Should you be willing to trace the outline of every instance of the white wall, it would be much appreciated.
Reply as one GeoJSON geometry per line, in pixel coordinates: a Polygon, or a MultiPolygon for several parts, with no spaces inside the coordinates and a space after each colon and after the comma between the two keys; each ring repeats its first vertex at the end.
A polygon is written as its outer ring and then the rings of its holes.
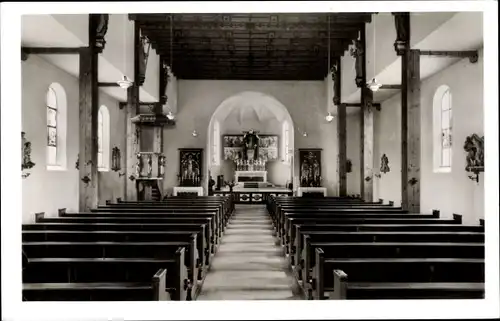
{"type": "MultiPolygon", "coordinates": [[[[440,209],[444,217],[451,217],[453,213],[462,214],[465,223],[472,224],[477,224],[479,218],[484,218],[484,192],[483,173],[478,184],[470,180],[465,170],[465,153],[463,149],[463,143],[468,135],[475,133],[484,135],[483,116],[483,67],[482,52],[480,52],[480,61],[476,64],[471,64],[468,59],[464,59],[442,71],[424,80],[421,85],[421,212],[429,212],[433,209],[440,209]],[[440,85],[447,85],[451,88],[453,107],[453,146],[452,173],[434,173],[433,166],[433,98],[435,92],[440,85]]],[[[401,99],[399,94],[382,103],[382,110],[376,119],[377,123],[375,137],[378,147],[375,151],[375,158],[378,162],[383,153],[387,153],[391,172],[381,176],[377,193],[381,199],[392,200],[397,204],[401,203],[401,186],[400,182],[401,172],[401,115],[401,99]]]]}
{"type": "MultiPolygon", "coordinates": [[[[287,108],[293,120],[295,127],[295,149],[302,148],[323,148],[323,177],[328,191],[332,196],[337,189],[336,184],[337,155],[336,122],[326,123],[324,118],[327,112],[325,104],[326,96],[325,85],[323,81],[244,81],[178,80],[178,105],[177,124],[174,129],[165,129],[164,134],[164,151],[167,156],[167,167],[164,187],[167,193],[171,193],[172,187],[177,184],[178,165],[179,161],[178,148],[184,148],[193,147],[206,149],[208,126],[212,115],[220,104],[227,98],[245,91],[256,91],[273,96],[287,108]],[[199,135],[195,138],[191,134],[195,128],[199,135]],[[309,134],[306,138],[301,135],[304,130],[309,134]]],[[[298,162],[295,166],[298,174],[298,162]]],[[[208,152],[204,150],[204,158],[208,152]]],[[[295,153],[296,158],[299,153],[295,153]]]]}
{"type": "Polygon", "coordinates": [[[126,132],[126,108],[119,110],[119,104],[116,100],[105,94],[101,93],[99,97],[99,105],[105,105],[108,109],[110,117],[110,150],[109,154],[110,158],[109,163],[111,169],[112,161],[112,150],[115,146],[119,148],[121,155],[121,170],[116,172],[111,170],[105,172],[103,171],[99,172],[98,193],[99,204],[105,205],[106,200],[111,200],[115,201],[119,197],[124,199],[125,195],[125,185],[126,175],[122,175],[126,172],[126,163],[125,159],[126,155],[126,135],[123,134],[126,132]]]}
{"type": "Polygon", "coordinates": [[[351,160],[352,164],[352,172],[347,173],[347,195],[360,194],[360,112],[355,112],[355,113],[347,115],[346,123],[347,159],[351,160]]]}
{"type": "MultiPolygon", "coordinates": [[[[70,211],[78,211],[78,199],[79,173],[75,166],[79,151],[79,87],[77,78],[52,65],[35,55],[31,55],[27,61],[22,62],[22,131],[26,132],[26,139],[32,143],[31,160],[37,165],[29,171],[31,175],[22,181],[22,223],[32,222],[34,218],[33,214],[37,212],[45,212],[47,216],[56,216],[58,208],[66,208],[70,211]],[[46,117],[46,93],[51,83],[58,83],[63,86],[67,97],[67,169],[63,171],[46,171],[46,146],[47,140],[46,117]]],[[[120,126],[121,120],[117,116],[118,104],[115,100],[100,92],[100,102],[109,108],[112,127],[110,145],[114,146],[120,144],[122,152],[125,145],[124,140],[118,138],[124,131],[124,124],[120,126]]],[[[111,189],[115,195],[120,195],[120,190],[115,183],[108,183],[104,180],[98,186],[104,186],[102,197],[106,197],[111,189]]],[[[108,175],[119,175],[113,172],[108,175]]],[[[113,176],[112,180],[117,181],[113,176]]]]}
{"type": "Polygon", "coordinates": [[[401,205],[401,97],[399,94],[383,102],[381,111],[374,113],[375,117],[374,122],[374,173],[382,175],[380,178],[374,177],[374,200],[381,198],[384,202],[393,201],[396,206],[401,205]],[[380,161],[383,154],[386,154],[390,171],[387,173],[380,173],[380,161]]]}

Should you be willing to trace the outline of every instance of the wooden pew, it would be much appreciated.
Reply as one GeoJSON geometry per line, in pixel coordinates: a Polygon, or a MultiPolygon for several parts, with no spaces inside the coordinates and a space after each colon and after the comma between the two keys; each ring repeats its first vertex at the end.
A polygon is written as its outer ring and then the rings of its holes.
{"type": "Polygon", "coordinates": [[[404,210],[392,208],[384,208],[369,206],[371,207],[363,206],[365,207],[353,206],[348,207],[342,206],[335,206],[321,207],[317,206],[316,207],[312,207],[296,208],[298,207],[279,208],[276,216],[271,216],[274,225],[279,227],[283,225],[285,220],[288,215],[299,214],[307,215],[316,214],[342,214],[346,215],[357,214],[395,214],[408,214],[408,212],[404,210]]]}
{"type": "MultiPolygon", "coordinates": [[[[55,218],[49,222],[41,222],[33,224],[23,224],[22,231],[35,230],[71,231],[175,231],[197,233],[197,244],[202,245],[202,247],[204,258],[204,265],[209,266],[211,262],[211,254],[213,249],[212,238],[210,229],[206,228],[208,224],[181,224],[177,223],[171,224],[135,223],[93,223],[89,224],[89,222],[79,223],[70,223],[62,221],[67,218],[55,218]]],[[[204,266],[199,263],[200,268],[204,266]]]]}
{"type": "Polygon", "coordinates": [[[449,219],[426,218],[416,219],[405,219],[377,218],[362,218],[364,217],[356,218],[347,217],[345,218],[314,218],[313,220],[306,218],[299,218],[287,217],[287,221],[285,225],[284,231],[281,236],[281,243],[285,246],[292,244],[292,232],[294,229],[294,224],[309,224],[314,222],[318,225],[324,225],[322,224],[333,225],[376,225],[443,225],[460,224],[460,221],[449,219]]]}
{"type": "MultiPolygon", "coordinates": [[[[142,222],[159,223],[163,222],[166,223],[170,222],[173,223],[177,221],[180,223],[200,222],[207,219],[210,221],[211,234],[215,237],[217,242],[223,234],[223,227],[220,223],[215,212],[203,212],[199,213],[193,212],[158,212],[145,210],[141,212],[139,211],[132,212],[110,213],[70,213],[60,212],[59,217],[72,219],[77,223],[79,219],[81,220],[88,219],[89,221],[94,219],[104,223],[113,221],[118,222],[141,223],[142,222]]],[[[51,218],[46,218],[40,217],[36,222],[49,222],[51,218]]]]}
{"type": "Polygon", "coordinates": [[[122,216],[122,217],[131,216],[131,214],[140,214],[152,216],[164,216],[181,217],[186,215],[190,216],[207,217],[212,217],[217,227],[219,233],[219,237],[221,237],[227,223],[227,219],[222,216],[219,210],[215,209],[184,207],[147,208],[137,207],[129,208],[125,206],[121,208],[116,208],[96,209],[91,211],[92,213],[99,214],[105,214],[105,216],[113,216],[117,217],[122,216]]]}
{"type": "Polygon", "coordinates": [[[388,213],[373,213],[369,211],[363,212],[337,212],[339,211],[325,212],[319,211],[317,212],[285,212],[285,216],[283,221],[279,223],[277,227],[278,231],[278,236],[283,238],[283,241],[285,241],[284,235],[290,235],[291,230],[291,226],[289,226],[289,219],[303,219],[307,221],[320,221],[323,219],[371,219],[389,219],[393,220],[400,219],[406,220],[417,219],[435,219],[439,218],[439,211],[432,214],[410,214],[388,213]]]}
{"type": "Polygon", "coordinates": [[[96,242],[136,242],[140,243],[163,242],[176,242],[181,246],[186,245],[186,250],[187,254],[185,263],[188,268],[188,278],[193,284],[194,291],[198,283],[196,282],[199,278],[198,267],[203,268],[204,260],[197,260],[203,257],[203,252],[199,252],[196,241],[197,237],[197,233],[183,232],[155,231],[94,231],[90,233],[87,231],[59,231],[37,230],[28,230],[22,232],[22,242],[85,242],[89,243],[96,242]]]}
{"type": "MultiPolygon", "coordinates": [[[[304,238],[304,247],[302,256],[303,262],[302,276],[303,280],[309,280],[310,271],[316,267],[314,252],[316,248],[321,248],[326,257],[331,258],[363,258],[367,257],[388,258],[435,258],[439,257],[444,258],[484,258],[484,243],[476,242],[426,242],[424,234],[419,242],[412,242],[411,239],[406,239],[402,234],[399,240],[394,242],[359,242],[355,241],[321,242],[311,241],[307,234],[304,238]]],[[[301,265],[301,260],[298,264],[301,265]]]]}
{"type": "Polygon", "coordinates": [[[151,276],[161,269],[167,269],[169,272],[166,281],[166,291],[170,293],[173,300],[178,300],[182,301],[190,299],[189,282],[188,276],[184,264],[184,252],[185,248],[181,247],[174,254],[172,258],[93,258],[31,258],[23,269],[23,284],[36,283],[118,283],[126,282],[129,283],[142,283],[151,281],[151,276]]]}
{"type": "Polygon", "coordinates": [[[350,240],[363,242],[390,241],[395,241],[397,240],[417,242],[421,241],[426,242],[446,241],[451,242],[457,241],[460,242],[484,242],[484,230],[477,226],[451,225],[439,225],[435,224],[419,225],[406,225],[402,224],[386,225],[303,225],[297,224],[287,251],[290,257],[292,267],[300,260],[297,260],[297,253],[301,253],[304,246],[304,235],[308,235],[310,241],[330,241],[334,242],[342,240],[350,240]],[[432,230],[428,227],[434,227],[432,230]]]}
{"type": "Polygon", "coordinates": [[[51,217],[45,218],[43,214],[37,217],[36,222],[45,223],[113,223],[134,224],[138,224],[142,225],[147,224],[201,224],[206,224],[206,228],[205,232],[206,238],[209,234],[211,236],[210,243],[215,244],[216,248],[219,243],[219,232],[218,227],[215,222],[215,214],[211,215],[188,214],[178,215],[173,215],[167,214],[163,215],[154,213],[150,214],[146,213],[142,214],[133,213],[129,215],[117,214],[112,214],[76,213],[72,213],[60,212],[61,217],[51,217]]]}
{"type": "Polygon", "coordinates": [[[24,283],[22,293],[23,297],[23,301],[166,301],[170,300],[170,294],[166,290],[167,269],[160,269],[152,278],[151,282],[129,282],[99,283],[95,282],[89,283],[24,283]]]}
{"type": "Polygon", "coordinates": [[[328,292],[330,300],[341,300],[350,299],[361,300],[366,299],[370,300],[377,299],[393,300],[410,299],[484,299],[484,283],[480,282],[383,282],[348,282],[348,276],[341,270],[333,270],[333,288],[328,292]]]}
{"type": "MultiPolygon", "coordinates": [[[[435,289],[449,290],[455,286],[455,298],[477,298],[484,295],[484,274],[484,259],[470,258],[325,258],[319,247],[316,251],[316,258],[319,267],[315,271],[313,293],[314,299],[325,299],[325,291],[332,293],[331,299],[350,298],[345,290],[346,281],[344,277],[334,280],[334,270],[340,270],[349,276],[350,282],[365,282],[365,289],[370,283],[376,288],[377,284],[400,283],[400,287],[393,288],[393,294],[399,290],[407,289],[407,296],[398,298],[424,298],[428,299],[451,298],[446,296],[442,297],[435,294],[439,293],[421,293],[421,297],[412,297],[410,286],[414,285],[425,289],[424,284],[434,284],[435,289]],[[463,283],[475,283],[475,291],[468,293],[462,290],[467,286],[463,283]],[[453,284],[439,286],[434,283],[451,283],[453,284]],[[429,298],[425,294],[434,296],[429,298]],[[343,289],[339,283],[343,283],[343,289]],[[456,285],[461,283],[462,286],[456,285]]],[[[373,291],[370,299],[388,299],[382,293],[380,298],[377,295],[378,291],[373,291]]]]}
{"type": "MultiPolygon", "coordinates": [[[[455,271],[447,271],[443,269],[447,264],[454,263],[455,270],[466,271],[457,262],[465,264],[480,262],[479,270],[483,269],[482,276],[483,280],[473,280],[479,282],[484,282],[484,244],[480,243],[411,243],[396,242],[392,243],[312,243],[307,247],[309,251],[305,255],[305,266],[302,272],[303,286],[306,288],[314,283],[316,287],[321,283],[331,287],[331,278],[333,269],[340,269],[349,274],[355,269],[361,270],[355,265],[361,262],[368,262],[363,268],[371,270],[365,272],[365,281],[390,282],[397,276],[387,277],[387,271],[396,272],[392,267],[402,268],[402,265],[389,264],[401,262],[410,263],[405,266],[406,270],[398,272],[401,277],[398,281],[425,282],[435,281],[465,282],[471,279],[468,273],[463,273],[461,279],[455,275],[455,271]],[[436,262],[445,264],[440,271],[440,278],[436,279],[409,280],[406,273],[412,274],[418,272],[412,270],[412,264],[418,265],[420,261],[432,264],[433,268],[426,266],[430,271],[436,268],[436,262]],[[389,265],[382,270],[376,264],[389,265]],[[451,279],[444,280],[447,274],[451,279]],[[313,263],[311,257],[315,258],[313,263]],[[319,266],[324,262],[323,266],[319,266]],[[314,278],[310,278],[312,274],[314,278]]],[[[323,297],[316,294],[317,299],[323,297]]],[[[422,273],[419,269],[418,273],[422,273]]]]}

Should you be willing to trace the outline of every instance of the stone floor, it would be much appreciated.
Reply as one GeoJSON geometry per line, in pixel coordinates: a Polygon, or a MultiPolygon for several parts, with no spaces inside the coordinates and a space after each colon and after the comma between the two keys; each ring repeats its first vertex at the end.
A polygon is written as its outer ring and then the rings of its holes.
{"type": "Polygon", "coordinates": [[[206,277],[200,294],[196,300],[300,300],[299,296],[294,289],[293,279],[289,272],[284,255],[280,247],[276,244],[277,240],[273,235],[273,230],[270,218],[264,205],[237,205],[234,213],[222,238],[221,245],[213,260],[211,268],[206,277]]]}

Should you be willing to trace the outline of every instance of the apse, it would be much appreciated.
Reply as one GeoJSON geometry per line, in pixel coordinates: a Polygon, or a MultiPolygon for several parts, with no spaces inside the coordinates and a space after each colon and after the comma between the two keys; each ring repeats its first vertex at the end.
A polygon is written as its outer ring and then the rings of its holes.
{"type": "Polygon", "coordinates": [[[261,178],[254,177],[249,180],[259,180],[259,186],[275,186],[284,187],[291,182],[291,173],[292,169],[289,154],[293,153],[293,135],[289,134],[293,131],[292,120],[285,106],[272,96],[257,92],[244,92],[228,98],[220,104],[213,115],[209,128],[209,147],[208,168],[212,177],[223,175],[225,181],[238,181],[238,175],[257,175],[261,178]],[[255,158],[255,164],[244,161],[246,156],[242,154],[244,150],[242,140],[247,131],[255,132],[258,141],[266,146],[261,148],[255,158]],[[236,140],[240,145],[233,145],[236,140]]]}

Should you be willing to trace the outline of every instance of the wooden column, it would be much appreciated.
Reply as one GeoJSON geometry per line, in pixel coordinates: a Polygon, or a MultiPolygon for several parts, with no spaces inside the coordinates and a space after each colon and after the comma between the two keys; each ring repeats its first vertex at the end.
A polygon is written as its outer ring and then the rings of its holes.
{"type": "Polygon", "coordinates": [[[373,202],[373,171],[374,159],[373,155],[374,139],[374,116],[373,112],[374,108],[372,104],[373,98],[373,92],[365,87],[361,89],[364,91],[363,100],[363,104],[361,114],[363,128],[361,129],[362,133],[362,156],[361,160],[362,162],[361,166],[363,169],[363,176],[361,176],[363,189],[361,192],[363,199],[368,202],[373,202]]]}
{"type": "Polygon", "coordinates": [[[139,94],[139,87],[134,84],[127,89],[127,132],[126,136],[127,140],[126,173],[127,180],[126,181],[126,200],[137,200],[136,177],[137,179],[136,168],[138,162],[137,155],[140,151],[140,127],[134,124],[131,119],[137,115],[139,106],[138,102],[139,94]]]}
{"type": "Polygon", "coordinates": [[[339,196],[343,197],[347,195],[347,170],[346,166],[347,160],[347,148],[346,119],[346,106],[341,103],[341,61],[340,57],[337,57],[334,63],[333,76],[334,84],[333,102],[337,107],[337,119],[338,141],[338,168],[339,190],[339,196]]]}
{"type": "Polygon", "coordinates": [[[362,59],[361,66],[361,80],[356,84],[361,90],[361,102],[360,125],[360,194],[362,199],[369,202],[373,201],[373,119],[373,94],[371,90],[367,88],[366,73],[366,34],[365,25],[361,30],[360,45],[362,49],[362,53],[360,59],[362,59]]]}
{"type": "Polygon", "coordinates": [[[98,50],[96,47],[96,32],[98,20],[92,13],[89,17],[89,47],[81,48],[79,58],[79,211],[88,211],[98,205],[98,187],[97,154],[98,147],[97,134],[98,102],[98,50]]]}
{"type": "Polygon", "coordinates": [[[402,99],[401,146],[402,173],[401,177],[402,205],[403,209],[408,210],[413,213],[420,213],[420,138],[421,134],[420,105],[420,55],[418,50],[407,50],[402,57],[402,88],[401,95],[402,99]]]}
{"type": "Polygon", "coordinates": [[[140,152],[140,126],[132,123],[131,118],[135,117],[139,112],[139,86],[138,82],[139,68],[139,50],[141,50],[139,25],[134,21],[134,81],[131,87],[127,88],[127,169],[126,200],[137,200],[137,181],[136,183],[137,175],[136,170],[138,162],[137,154],[140,152]]]}

